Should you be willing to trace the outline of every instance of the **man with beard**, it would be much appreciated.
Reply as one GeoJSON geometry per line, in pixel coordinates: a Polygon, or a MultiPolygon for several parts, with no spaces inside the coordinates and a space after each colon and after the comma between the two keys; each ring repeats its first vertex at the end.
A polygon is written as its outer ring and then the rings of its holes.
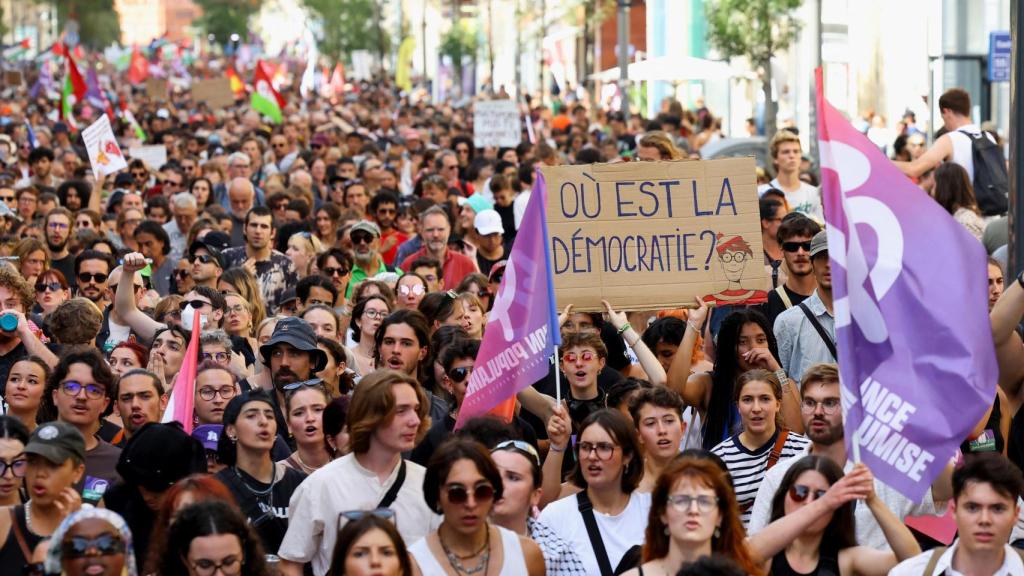
{"type": "Polygon", "coordinates": [[[316,334],[306,321],[296,317],[285,317],[278,322],[270,339],[259,350],[265,366],[269,367],[276,402],[275,411],[279,426],[280,433],[286,434],[287,427],[280,427],[285,423],[280,409],[285,406],[285,393],[290,385],[308,381],[327,364],[327,354],[317,346],[316,334]]]}
{"type": "Polygon", "coordinates": [[[73,215],[65,208],[57,208],[50,211],[47,215],[44,222],[44,231],[51,258],[51,267],[60,271],[64,276],[73,290],[76,284],[76,279],[74,275],[75,259],[70,253],[68,245],[72,230],[73,215]]]}
{"type": "Polygon", "coordinates": [[[12,313],[18,320],[17,328],[11,332],[0,330],[0,397],[4,394],[9,369],[18,361],[30,355],[40,356],[48,365],[55,366],[59,359],[40,339],[41,331],[26,319],[25,314],[35,302],[34,289],[26,280],[9,267],[0,267],[0,317],[12,313]]]}
{"type": "Polygon", "coordinates": [[[264,206],[257,206],[250,209],[245,217],[245,245],[231,248],[223,251],[225,269],[236,267],[244,267],[255,277],[260,287],[264,302],[277,308],[282,295],[288,287],[294,287],[298,280],[293,263],[287,256],[272,248],[276,233],[271,210],[264,206]]]}
{"type": "Polygon", "coordinates": [[[787,275],[785,282],[780,286],[769,292],[767,303],[763,305],[762,309],[769,321],[769,325],[774,325],[775,320],[782,312],[798,305],[810,296],[817,286],[810,260],[810,241],[822,229],[817,223],[801,213],[791,213],[783,218],[777,233],[778,242],[781,247],[787,275]]]}
{"type": "Polygon", "coordinates": [[[164,386],[157,374],[141,368],[130,370],[122,375],[114,386],[113,395],[115,406],[123,424],[123,429],[110,441],[113,445],[123,448],[124,444],[148,422],[159,422],[166,406],[167,399],[164,395],[164,386]]]}
{"type": "MultiPolygon", "coordinates": [[[[772,502],[784,476],[792,465],[808,454],[829,458],[849,473],[854,468],[854,462],[848,460],[845,443],[838,368],[836,364],[815,364],[802,375],[801,411],[804,430],[811,443],[806,452],[780,461],[765,474],[753,506],[748,532],[753,535],[770,524],[772,502]]],[[[931,488],[920,503],[914,503],[876,478],[874,482],[876,494],[901,521],[908,515],[938,515],[946,512],[946,501],[953,497],[952,480],[953,465],[949,464],[940,476],[932,483],[931,488]]],[[[889,547],[884,533],[864,501],[857,501],[855,511],[856,540],[858,544],[882,550],[889,547]]]]}
{"type": "Polygon", "coordinates": [[[351,299],[354,286],[367,278],[371,278],[382,272],[395,272],[401,274],[394,266],[387,265],[383,260],[379,251],[381,242],[381,234],[380,229],[376,224],[366,221],[361,221],[352,226],[349,235],[352,243],[354,264],[351,271],[351,276],[346,294],[346,300],[351,299]]]}
{"type": "Polygon", "coordinates": [[[110,275],[114,265],[113,257],[107,253],[89,249],[82,252],[73,260],[74,274],[69,279],[73,277],[77,282],[76,295],[87,298],[97,305],[100,310],[105,310],[110,303],[108,288],[110,284],[110,275]]]}
{"type": "Polygon", "coordinates": [[[809,254],[812,268],[817,287],[810,297],[795,307],[780,314],[776,320],[773,329],[778,343],[779,359],[787,374],[802,374],[813,364],[825,362],[835,362],[837,358],[835,343],[835,323],[832,297],[830,264],[826,232],[821,230],[811,239],[809,254]]]}
{"type": "Polygon", "coordinates": [[[424,247],[407,257],[400,267],[404,270],[408,270],[414,260],[421,256],[429,256],[437,259],[442,264],[444,280],[443,285],[444,289],[455,289],[466,275],[478,271],[476,261],[462,254],[448,248],[448,240],[451,230],[451,226],[447,213],[439,206],[434,206],[424,211],[420,216],[421,233],[424,243],[424,247]]]}
{"type": "Polygon", "coordinates": [[[396,195],[389,191],[381,191],[370,201],[370,212],[374,217],[380,232],[380,244],[379,251],[386,264],[394,264],[395,257],[399,246],[410,238],[395,227],[395,223],[397,215],[398,199],[396,195]]]}

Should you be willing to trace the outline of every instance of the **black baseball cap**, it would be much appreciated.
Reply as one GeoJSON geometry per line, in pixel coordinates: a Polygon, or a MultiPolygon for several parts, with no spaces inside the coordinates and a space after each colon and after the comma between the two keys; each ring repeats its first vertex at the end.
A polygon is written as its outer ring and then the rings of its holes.
{"type": "Polygon", "coordinates": [[[163,492],[179,480],[193,473],[205,473],[207,469],[204,446],[199,441],[188,434],[176,423],[151,423],[146,424],[133,434],[122,450],[116,469],[123,479],[130,484],[141,486],[153,492],[163,492]]]}
{"type": "Polygon", "coordinates": [[[198,249],[205,249],[214,260],[218,267],[225,270],[225,265],[223,256],[220,250],[206,241],[206,238],[194,240],[189,247],[188,255],[194,255],[198,249]]]}
{"type": "Polygon", "coordinates": [[[54,421],[42,425],[34,430],[24,450],[25,454],[35,454],[43,457],[52,463],[59,465],[73,457],[77,463],[84,463],[85,455],[85,441],[80,431],[69,423],[58,421],[54,421]]]}
{"type": "MultiPolygon", "coordinates": [[[[318,348],[316,335],[310,325],[303,319],[296,317],[285,317],[278,321],[270,339],[259,348],[264,364],[269,366],[271,353],[276,345],[283,343],[289,344],[298,350],[310,353],[314,362],[312,372],[319,372],[326,366],[327,360],[326,353],[318,348]]],[[[225,425],[227,423],[225,412],[225,425]]]]}

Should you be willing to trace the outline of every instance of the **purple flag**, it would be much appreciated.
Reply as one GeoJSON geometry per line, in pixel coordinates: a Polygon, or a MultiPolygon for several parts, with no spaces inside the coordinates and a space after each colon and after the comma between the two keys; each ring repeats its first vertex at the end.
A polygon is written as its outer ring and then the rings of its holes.
{"type": "Polygon", "coordinates": [[[38,78],[30,90],[30,98],[34,100],[40,96],[40,94],[46,95],[55,90],[55,85],[52,73],[50,69],[49,62],[45,61],[41,65],[38,78]]]}
{"type": "Polygon", "coordinates": [[[919,500],[994,400],[998,372],[988,316],[986,255],[982,245],[921,189],[914,185],[864,136],[825,100],[819,69],[817,87],[822,187],[827,228],[847,446],[850,456],[858,454],[878,478],[914,501],[919,500]]]}
{"type": "Polygon", "coordinates": [[[86,79],[87,90],[86,95],[86,100],[95,107],[102,108],[105,106],[105,97],[100,85],[97,72],[94,64],[91,64],[87,72],[86,79]]]}
{"type": "Polygon", "coordinates": [[[486,413],[521,390],[546,377],[549,371],[549,359],[560,340],[551,269],[545,211],[547,191],[543,176],[537,170],[535,184],[510,254],[499,289],[485,328],[485,333],[469,381],[465,398],[459,411],[456,429],[472,418],[486,413]]]}

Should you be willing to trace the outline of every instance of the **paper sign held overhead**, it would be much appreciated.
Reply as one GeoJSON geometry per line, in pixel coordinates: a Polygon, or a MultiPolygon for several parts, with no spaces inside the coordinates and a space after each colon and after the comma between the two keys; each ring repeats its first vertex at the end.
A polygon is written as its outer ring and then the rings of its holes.
{"type": "Polygon", "coordinates": [[[164,145],[151,145],[147,146],[133,147],[129,149],[130,158],[143,160],[148,168],[155,170],[160,169],[163,165],[167,163],[167,151],[164,145]]]}
{"type": "Polygon", "coordinates": [[[695,298],[720,305],[765,302],[767,279],[764,271],[754,158],[733,158],[707,161],[641,162],[541,168],[548,185],[547,219],[557,305],[560,310],[570,303],[579,311],[603,310],[602,298],[619,310],[648,310],[672,308],[693,303],[695,298]]]}
{"type": "Polygon", "coordinates": [[[521,123],[519,113],[515,101],[511,100],[494,100],[492,101],[479,101],[474,104],[474,146],[480,148],[489,146],[500,147],[514,147],[521,142],[521,123]]]}
{"type": "Polygon", "coordinates": [[[197,103],[204,100],[211,109],[223,109],[235,104],[234,92],[231,89],[230,79],[226,77],[217,78],[197,81],[192,84],[191,89],[191,95],[193,102],[197,103]]]}
{"type": "Polygon", "coordinates": [[[4,85],[10,87],[14,87],[21,86],[23,81],[23,76],[21,71],[17,70],[4,70],[4,85]]]}
{"type": "Polygon", "coordinates": [[[82,131],[82,137],[87,150],[93,173],[97,176],[111,174],[123,169],[127,168],[127,164],[113,132],[107,115],[101,114],[98,120],[82,131]]]}
{"type": "Polygon", "coordinates": [[[168,82],[166,79],[152,78],[148,78],[145,83],[145,90],[147,97],[151,99],[151,100],[162,101],[166,100],[168,96],[168,82]]]}

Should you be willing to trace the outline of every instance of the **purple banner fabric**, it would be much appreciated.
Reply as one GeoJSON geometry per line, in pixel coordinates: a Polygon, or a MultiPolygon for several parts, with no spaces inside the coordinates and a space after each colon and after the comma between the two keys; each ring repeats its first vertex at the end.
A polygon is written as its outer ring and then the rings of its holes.
{"type": "Polygon", "coordinates": [[[545,212],[547,191],[543,177],[539,171],[535,174],[535,184],[516,238],[493,306],[488,318],[483,339],[469,381],[466,395],[459,411],[456,430],[468,420],[484,414],[519,391],[546,377],[550,367],[549,359],[560,340],[555,305],[550,260],[547,251],[548,238],[545,212]]]}
{"type": "Polygon", "coordinates": [[[981,244],[932,199],[903,175],[878,149],[825,100],[819,71],[817,91],[823,199],[827,224],[836,331],[845,418],[845,439],[851,459],[857,453],[852,442],[857,441],[861,460],[870,467],[877,478],[915,501],[920,499],[995,398],[998,372],[987,309],[986,254],[981,244]]]}

